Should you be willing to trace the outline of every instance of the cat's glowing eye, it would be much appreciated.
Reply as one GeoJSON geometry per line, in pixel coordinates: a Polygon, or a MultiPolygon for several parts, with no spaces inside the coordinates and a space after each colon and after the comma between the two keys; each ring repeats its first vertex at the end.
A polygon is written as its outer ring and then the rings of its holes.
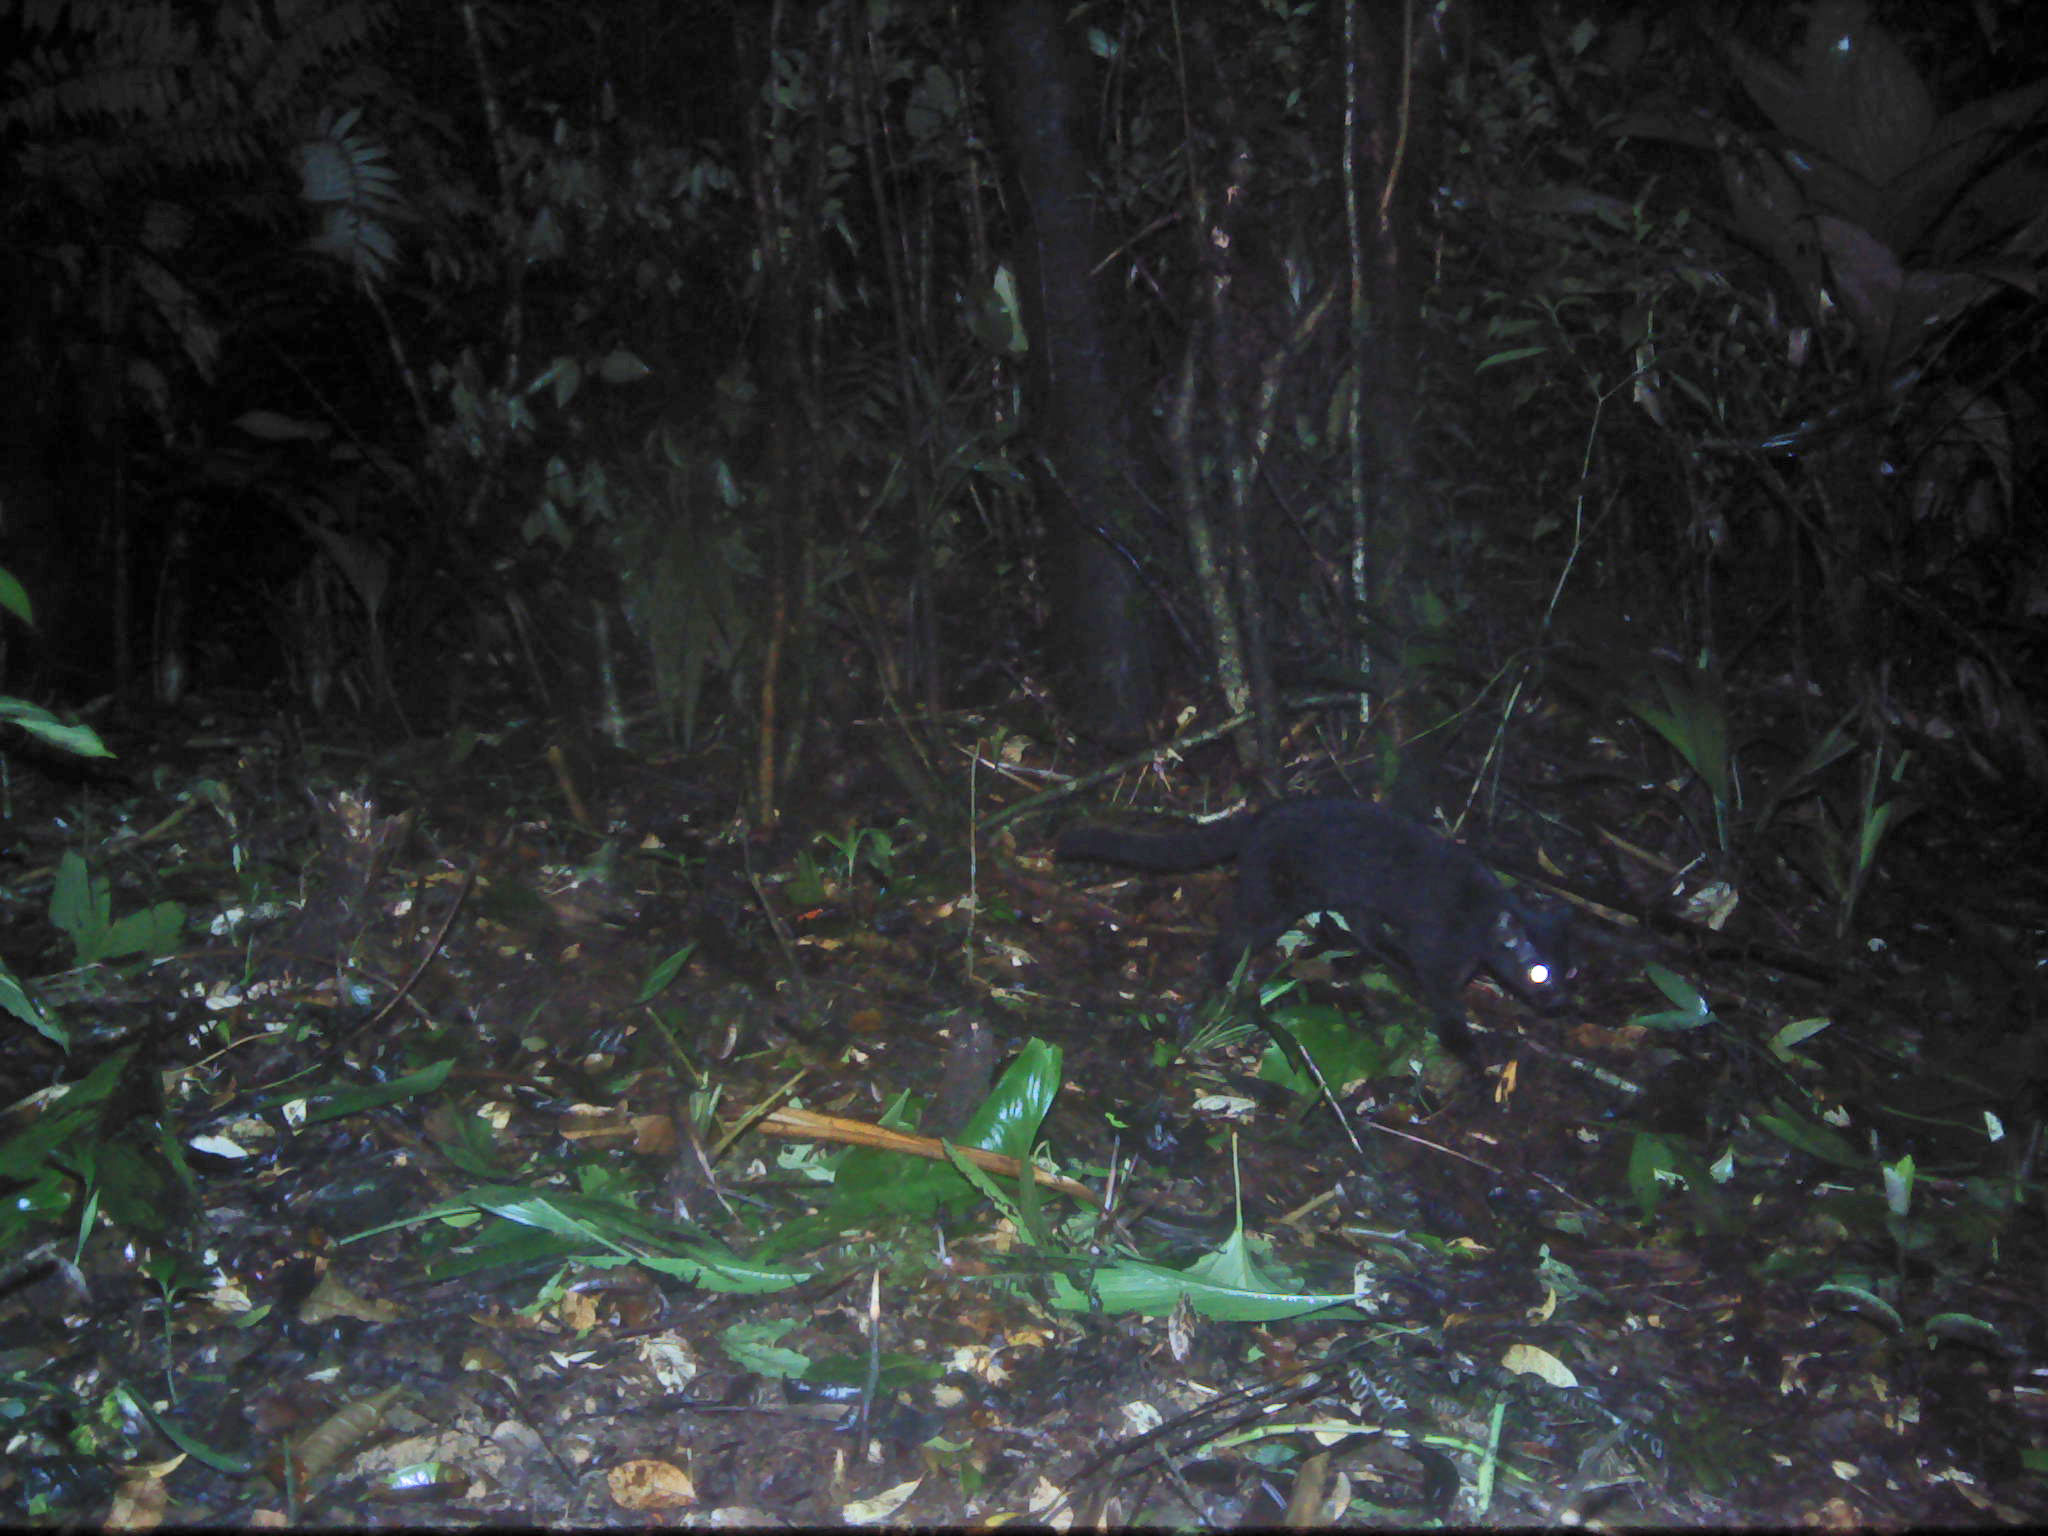
{"type": "Polygon", "coordinates": [[[1537,986],[1547,985],[1552,979],[1552,970],[1546,965],[1538,963],[1529,966],[1527,974],[1530,984],[1537,986]]]}

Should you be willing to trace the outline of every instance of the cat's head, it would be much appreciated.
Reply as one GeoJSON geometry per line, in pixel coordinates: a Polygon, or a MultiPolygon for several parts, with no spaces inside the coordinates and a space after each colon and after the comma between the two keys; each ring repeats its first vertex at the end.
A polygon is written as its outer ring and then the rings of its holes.
{"type": "Polygon", "coordinates": [[[1503,906],[1496,916],[1492,933],[1489,969],[1520,998],[1538,1008],[1554,1008],[1562,1002],[1578,970],[1572,952],[1568,911],[1525,907],[1517,904],[1503,906]]]}

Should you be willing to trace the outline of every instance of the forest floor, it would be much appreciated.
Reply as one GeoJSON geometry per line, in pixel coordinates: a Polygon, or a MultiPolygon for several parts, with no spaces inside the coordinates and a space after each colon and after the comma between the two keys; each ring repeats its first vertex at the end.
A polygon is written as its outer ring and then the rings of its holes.
{"type": "MultiPolygon", "coordinates": [[[[0,1059],[0,1168],[13,1199],[0,1291],[0,1519],[140,1524],[951,1523],[1825,1525],[1991,1524],[2048,1518],[2048,1371],[2038,1087],[1995,1035],[1924,1053],[1934,976],[1805,954],[1789,899],[1755,925],[1651,924],[1582,829],[1644,829],[1623,773],[1595,799],[1531,749],[1524,815],[1487,852],[1555,887],[1597,937],[1569,1010],[1545,1019],[1480,983],[1465,998],[1499,1071],[1477,1078],[1442,1056],[1396,979],[1339,955],[1341,934],[1260,959],[1273,1019],[1308,1047],[1330,1089],[1307,1092],[1265,1035],[1206,995],[1201,961],[1228,872],[1113,880],[1053,863],[1048,824],[1020,819],[979,842],[921,825],[881,772],[759,834],[733,824],[738,762],[572,749],[535,731],[428,741],[382,756],[190,719],[122,744],[119,778],[12,773],[0,889],[0,960],[43,1005],[43,1029],[13,1018],[0,1059]],[[1068,1187],[948,1162],[951,1137],[1055,1166],[1068,1187]]],[[[981,815],[1055,780],[1054,755],[1025,746],[983,766],[981,815]]]]}

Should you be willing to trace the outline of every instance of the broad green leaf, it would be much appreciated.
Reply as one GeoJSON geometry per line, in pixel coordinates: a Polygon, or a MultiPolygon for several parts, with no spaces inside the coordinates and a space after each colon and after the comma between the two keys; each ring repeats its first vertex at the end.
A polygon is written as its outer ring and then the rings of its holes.
{"type": "Polygon", "coordinates": [[[1816,1300],[1827,1300],[1838,1309],[1880,1321],[1897,1333],[1903,1331],[1903,1320],[1893,1306],[1866,1286],[1858,1283],[1837,1281],[1824,1283],[1816,1287],[1814,1293],[1816,1300]]]}
{"type": "Polygon", "coordinates": [[[1030,1157],[1039,1128],[1060,1086],[1063,1054],[1060,1048],[1035,1037],[1028,1040],[993,1089],[967,1121],[956,1141],[961,1145],[1000,1153],[1022,1160],[1030,1157]]]}
{"type": "Polygon", "coordinates": [[[1813,1016],[1786,1024],[1771,1037],[1770,1048],[1774,1056],[1781,1061],[1804,1060],[1796,1055],[1796,1047],[1830,1027],[1832,1020],[1829,1016],[1813,1016]]]}
{"type": "Polygon", "coordinates": [[[713,1291],[753,1294],[784,1289],[810,1278],[810,1273],[746,1260],[719,1245],[691,1239],[664,1224],[656,1224],[621,1203],[579,1195],[486,1185],[474,1188],[417,1215],[353,1234],[345,1241],[354,1241],[396,1228],[440,1220],[458,1220],[468,1212],[479,1211],[598,1252],[577,1252],[579,1262],[598,1269],[632,1263],[713,1291]]]}
{"type": "Polygon", "coordinates": [[[63,723],[47,711],[15,700],[0,699],[0,718],[12,718],[29,734],[57,749],[76,756],[95,758],[110,758],[114,755],[89,726],[63,723]]]}
{"type": "Polygon", "coordinates": [[[1631,1149],[1627,1179],[1643,1220],[1647,1222],[1654,1216],[1663,1196],[1662,1176],[1676,1172],[1671,1147],[1665,1137],[1644,1131],[1635,1137],[1631,1149]]]}
{"type": "Polygon", "coordinates": [[[1645,974],[1651,981],[1678,1009],[1704,1019],[1710,1014],[1710,1009],[1702,996],[1688,981],[1654,961],[1645,967],[1645,974]]]}
{"type": "Polygon", "coordinates": [[[33,625],[34,621],[32,603],[24,587],[8,570],[0,567],[0,608],[12,613],[24,622],[33,625]]]}
{"type": "Polygon", "coordinates": [[[107,958],[139,954],[148,960],[156,960],[176,951],[185,923],[183,906],[175,902],[167,901],[128,915],[112,923],[101,940],[100,954],[107,958]]]}
{"type": "Polygon", "coordinates": [[[1787,1110],[1781,1103],[1779,1113],[1763,1113],[1756,1116],[1756,1124],[1798,1149],[1840,1166],[1862,1168],[1868,1160],[1831,1128],[1787,1110]]]}
{"type": "Polygon", "coordinates": [[[68,1032],[57,1018],[31,997],[5,965],[0,962],[0,1010],[10,1014],[28,1025],[60,1048],[69,1051],[68,1032]]]}
{"type": "Polygon", "coordinates": [[[1936,1339],[1964,1342],[2000,1355],[2016,1354],[2020,1346],[1992,1323],[1976,1316],[1957,1312],[1944,1312],[1928,1317],[1922,1326],[1931,1348],[1936,1339]]]}
{"type": "Polygon", "coordinates": [[[646,363],[630,350],[622,347],[616,347],[597,361],[594,371],[601,381],[610,385],[633,383],[650,376],[652,371],[646,363]]]}
{"type": "Polygon", "coordinates": [[[636,1004],[645,1004],[661,993],[688,962],[696,947],[693,942],[684,945],[659,962],[649,974],[635,1000],[636,1004]]]}
{"type": "Polygon", "coordinates": [[[237,1477],[246,1475],[256,1470],[257,1463],[254,1457],[237,1455],[215,1449],[154,1408],[144,1395],[122,1383],[115,1386],[114,1395],[129,1411],[145,1419],[181,1450],[215,1471],[237,1477]]]}
{"type": "Polygon", "coordinates": [[[1324,1293],[1237,1286],[1207,1280],[1187,1272],[1128,1258],[1092,1272],[1089,1288],[1083,1291],[1065,1274],[1055,1271],[1049,1276],[1054,1306],[1071,1311],[1103,1310],[1108,1313],[1141,1312],[1151,1315],[1167,1315],[1183,1297],[1197,1314],[1217,1320],[1247,1322],[1280,1320],[1353,1303],[1351,1291],[1324,1293]]]}
{"type": "Polygon", "coordinates": [[[60,860],[51,895],[49,915],[54,925],[71,938],[79,965],[91,964],[99,958],[109,916],[109,897],[106,879],[94,876],[84,860],[75,850],[67,850],[60,860]]]}
{"type": "Polygon", "coordinates": [[[361,1086],[347,1085],[309,1095],[306,1124],[315,1124],[378,1108],[439,1090],[455,1064],[450,1058],[384,1084],[361,1086]]]}

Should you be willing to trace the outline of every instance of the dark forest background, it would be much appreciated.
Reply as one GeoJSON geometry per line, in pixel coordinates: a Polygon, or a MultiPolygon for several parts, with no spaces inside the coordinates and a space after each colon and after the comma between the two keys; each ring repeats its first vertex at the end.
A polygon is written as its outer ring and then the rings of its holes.
{"type": "Polygon", "coordinates": [[[2040,520],[2043,21],[2029,6],[1490,7],[1482,5],[649,4],[18,4],[7,6],[4,465],[0,560],[33,605],[34,630],[8,620],[5,693],[46,703],[236,690],[310,714],[420,732],[537,709],[590,717],[653,699],[662,732],[741,753],[756,816],[830,761],[851,719],[1042,705],[1103,744],[1138,742],[1193,688],[1253,715],[1240,756],[1270,767],[1276,689],[1338,685],[1402,737],[1537,684],[1635,704],[1708,785],[1719,843],[1740,835],[1742,755],[1774,784],[1840,785],[1837,832],[1913,749],[1980,785],[2048,779],[2038,680],[2048,561],[2040,520]]]}

